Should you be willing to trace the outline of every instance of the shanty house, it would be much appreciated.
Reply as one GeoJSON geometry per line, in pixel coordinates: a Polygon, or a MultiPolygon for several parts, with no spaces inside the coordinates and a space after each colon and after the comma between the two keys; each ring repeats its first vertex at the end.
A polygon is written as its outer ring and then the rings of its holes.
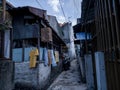
{"type": "Polygon", "coordinates": [[[14,73],[13,68],[14,65],[12,61],[12,29],[11,25],[12,19],[11,15],[8,13],[7,9],[12,8],[14,7],[11,5],[7,2],[8,3],[4,2],[2,1],[4,0],[0,0],[0,89],[3,90],[12,90],[14,86],[13,78],[14,74],[13,76],[14,73]]]}
{"type": "Polygon", "coordinates": [[[61,46],[65,44],[55,31],[49,24],[48,20],[46,19],[48,18],[45,10],[43,10],[32,7],[26,6],[28,7],[22,7],[14,8],[10,10],[9,11],[13,17],[13,53],[12,57],[14,62],[15,62],[15,80],[16,86],[19,85],[21,85],[21,87],[27,86],[28,87],[37,88],[39,89],[44,88],[50,79],[51,73],[55,73],[56,72],[51,72],[51,70],[58,65],[60,66],[59,63],[60,60],[61,46]],[[51,68],[52,66],[52,69],[51,68]]]}

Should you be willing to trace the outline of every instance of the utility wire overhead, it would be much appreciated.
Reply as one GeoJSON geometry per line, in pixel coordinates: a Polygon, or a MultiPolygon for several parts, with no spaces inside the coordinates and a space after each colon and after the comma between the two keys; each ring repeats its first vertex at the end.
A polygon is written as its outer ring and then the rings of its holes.
{"type": "Polygon", "coordinates": [[[43,8],[39,1],[37,0],[36,1],[41,8],[43,9],[43,8]]]}
{"type": "MultiPolygon", "coordinates": [[[[79,15],[81,15],[81,0],[79,0],[77,6],[79,13],[79,15]]],[[[77,2],[76,1],[76,3],[77,3],[77,2]]],[[[80,17],[81,17],[82,16],[80,16],[80,17]]]]}
{"type": "Polygon", "coordinates": [[[77,14],[76,12],[76,19],[78,14],[79,15],[80,12],[78,6],[79,8],[78,4],[80,4],[75,2],[77,1],[73,0],[74,9],[75,7],[76,9],[77,14]]]}
{"type": "Polygon", "coordinates": [[[73,9],[74,17],[75,19],[76,17],[76,12],[75,8],[76,10],[75,5],[73,0],[74,11],[73,9]]]}
{"type": "Polygon", "coordinates": [[[66,22],[67,20],[67,19],[65,15],[65,13],[60,0],[59,1],[59,2],[63,15],[65,19],[66,22]]]}
{"type": "Polygon", "coordinates": [[[74,13],[74,18],[78,19],[77,18],[77,14],[78,14],[76,6],[74,0],[73,1],[74,11],[73,9],[74,13]]]}

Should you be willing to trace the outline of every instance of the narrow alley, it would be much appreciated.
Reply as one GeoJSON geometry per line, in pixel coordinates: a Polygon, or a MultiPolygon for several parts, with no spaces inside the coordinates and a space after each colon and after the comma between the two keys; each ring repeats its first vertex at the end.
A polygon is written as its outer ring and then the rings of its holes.
{"type": "Polygon", "coordinates": [[[0,90],[120,90],[120,10],[120,0],[0,0],[0,90]]]}
{"type": "Polygon", "coordinates": [[[82,84],[80,78],[80,74],[77,60],[76,59],[72,61],[71,60],[71,65],[69,70],[65,71],[62,72],[51,85],[47,90],[87,90],[86,84],[82,84]]]}

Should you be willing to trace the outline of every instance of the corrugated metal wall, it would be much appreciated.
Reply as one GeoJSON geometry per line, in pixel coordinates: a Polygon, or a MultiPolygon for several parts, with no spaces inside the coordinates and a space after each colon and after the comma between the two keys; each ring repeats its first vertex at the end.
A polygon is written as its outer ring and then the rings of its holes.
{"type": "Polygon", "coordinates": [[[105,55],[106,70],[107,82],[108,90],[120,90],[120,84],[119,86],[120,82],[120,22],[119,24],[120,20],[120,16],[119,18],[120,13],[119,11],[120,7],[119,0],[96,0],[95,5],[95,12],[96,34],[97,38],[96,36],[97,41],[96,42],[97,46],[97,50],[100,51],[104,51],[105,55]]]}

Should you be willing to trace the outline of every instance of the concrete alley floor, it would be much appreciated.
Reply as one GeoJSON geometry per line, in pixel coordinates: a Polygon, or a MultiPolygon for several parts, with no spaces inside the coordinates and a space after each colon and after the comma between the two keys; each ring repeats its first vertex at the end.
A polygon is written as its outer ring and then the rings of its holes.
{"type": "Polygon", "coordinates": [[[79,70],[78,67],[77,60],[73,60],[72,62],[71,60],[71,65],[70,70],[64,71],[61,73],[51,85],[48,89],[49,90],[86,90],[87,89],[85,84],[82,84],[80,78],[79,70]]]}

